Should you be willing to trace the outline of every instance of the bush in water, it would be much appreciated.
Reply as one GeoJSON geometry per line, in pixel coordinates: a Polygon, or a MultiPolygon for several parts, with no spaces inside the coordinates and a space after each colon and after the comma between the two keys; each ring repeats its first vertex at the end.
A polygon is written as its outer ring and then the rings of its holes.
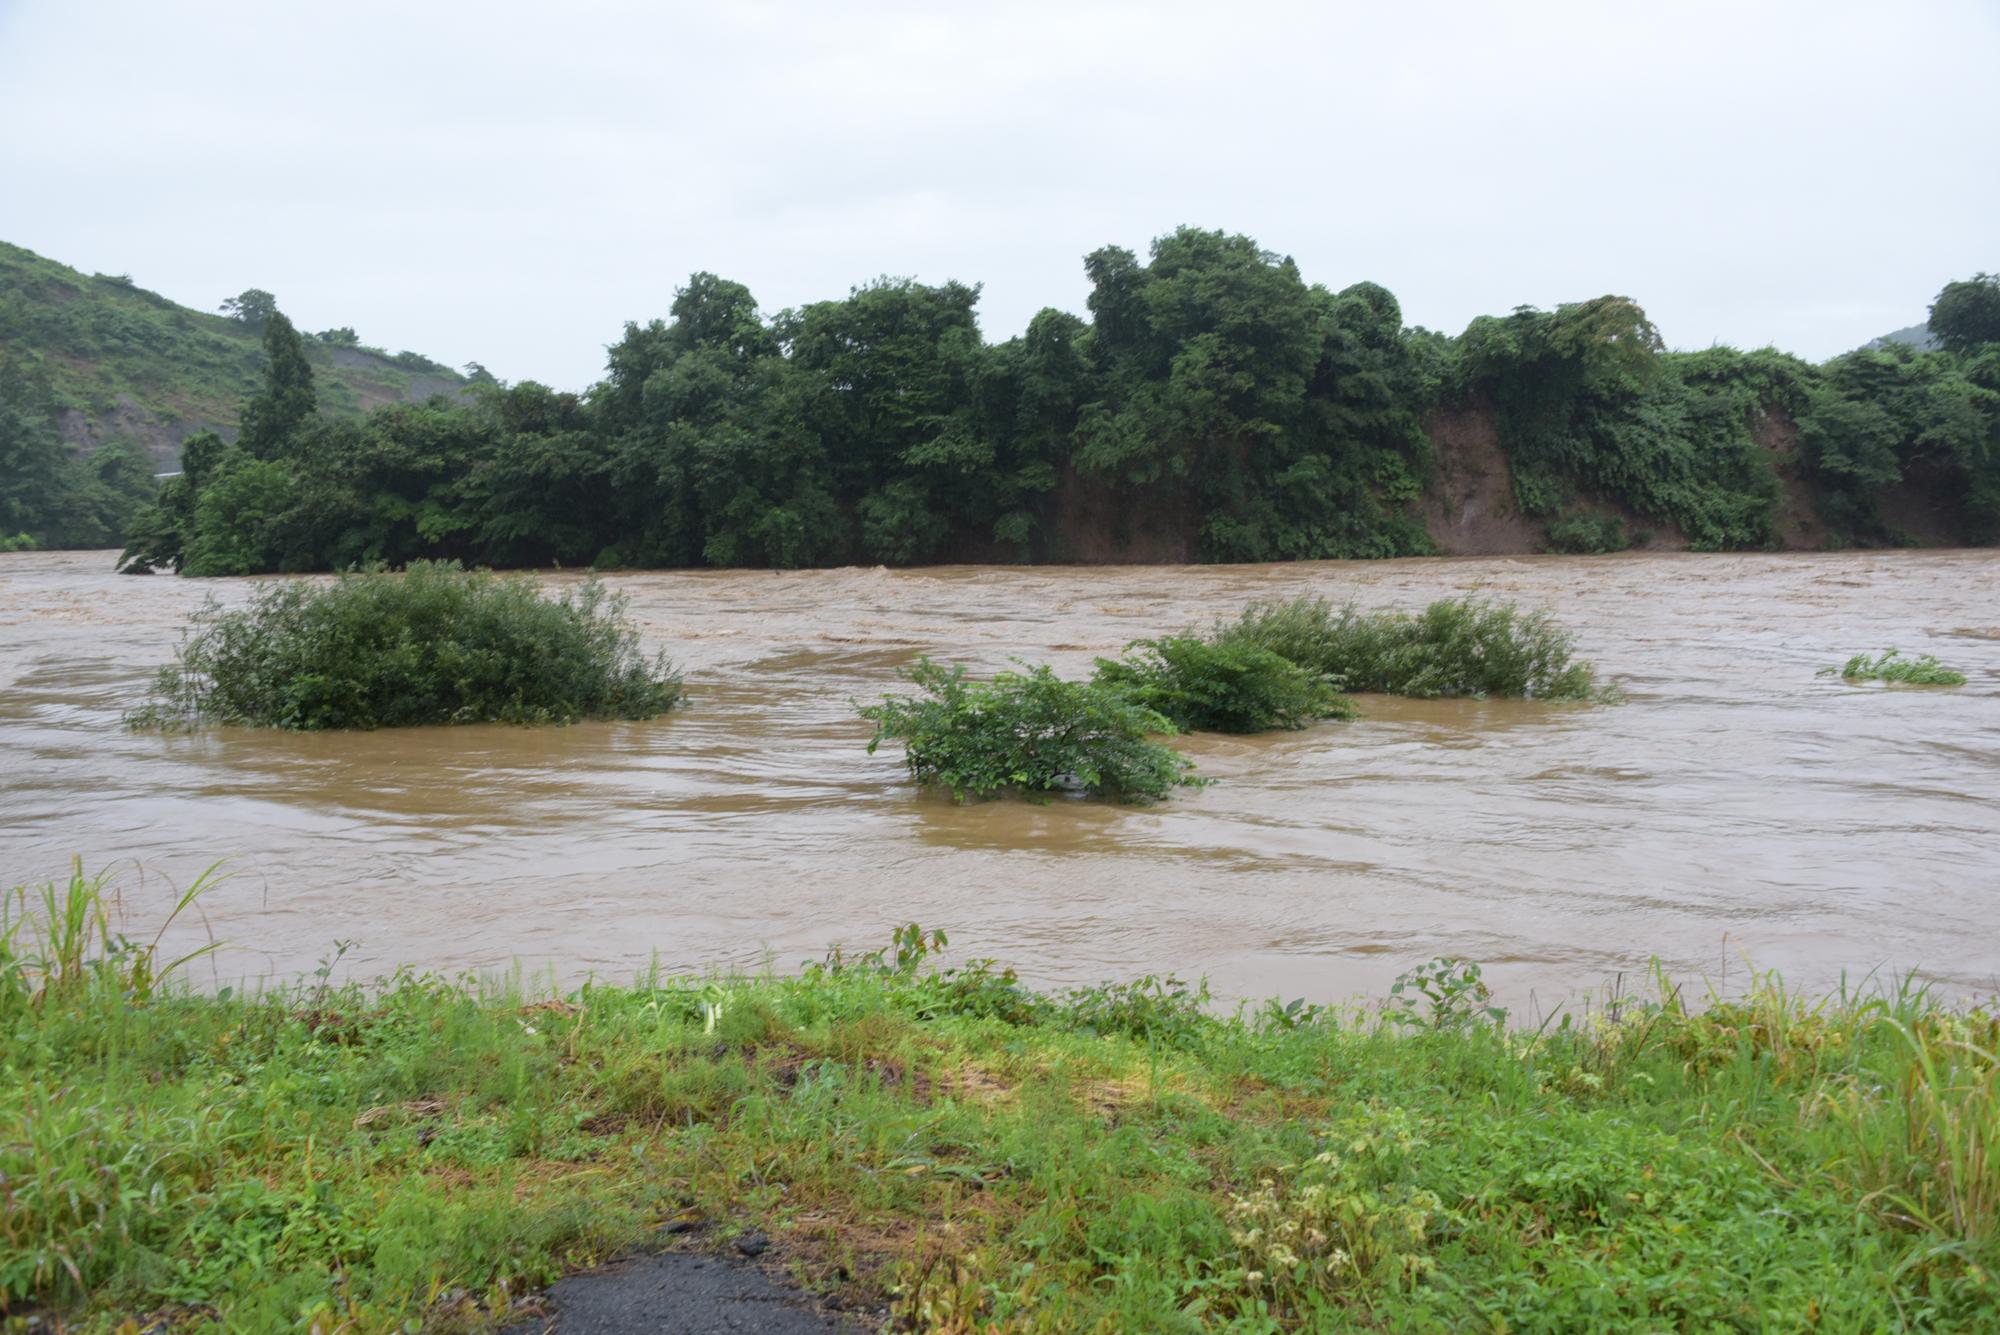
{"type": "Polygon", "coordinates": [[[1097,659],[1095,682],[1169,719],[1179,730],[1242,733],[1301,728],[1320,718],[1353,716],[1352,706],[1333,681],[1261,646],[1241,641],[1214,642],[1191,634],[1135,642],[1122,660],[1097,659]]]}
{"type": "MultiPolygon", "coordinates": [[[[1931,654],[1912,659],[1903,657],[1898,650],[1892,649],[1872,658],[1867,653],[1855,654],[1838,672],[1846,681],[1863,681],[1876,680],[1901,684],[1957,686],[1968,680],[1964,674],[1943,665],[1931,654]]],[[[1831,675],[1836,669],[1822,669],[1821,675],[1831,675]]]]}
{"type": "Polygon", "coordinates": [[[1324,598],[1301,597],[1290,601],[1253,604],[1237,622],[1219,627],[1212,638],[1222,643],[1255,645],[1338,682],[1344,690],[1420,697],[1495,696],[1574,701],[1598,698],[1592,665],[1573,659],[1573,639],[1544,612],[1523,613],[1511,605],[1472,599],[1439,600],[1417,615],[1396,612],[1362,613],[1350,605],[1336,609],[1324,598]]]}
{"type": "Polygon", "coordinates": [[[670,710],[682,697],[681,683],[662,655],[648,660],[639,650],[637,633],[622,616],[623,602],[592,581],[558,598],[543,597],[531,579],[465,571],[455,563],[416,563],[401,575],[376,569],[345,575],[331,585],[296,582],[263,585],[244,610],[221,612],[212,601],[197,617],[174,662],[160,671],[152,702],[128,717],[133,726],[171,727],[206,722],[315,730],[497,721],[526,724],[561,723],[590,718],[650,718],[670,710]]]}
{"type": "Polygon", "coordinates": [[[1013,788],[1029,795],[1078,789],[1135,803],[1165,798],[1175,786],[1196,784],[1191,762],[1148,735],[1175,732],[1173,724],[1157,712],[1098,685],[1059,680],[1045,664],[1022,673],[1002,672],[989,682],[967,679],[963,667],[946,668],[925,658],[905,674],[924,694],[912,697],[887,696],[860,712],[877,726],[868,748],[871,754],[887,739],[904,741],[909,772],[920,782],[948,787],[959,801],[968,794],[985,797],[1013,788]]]}

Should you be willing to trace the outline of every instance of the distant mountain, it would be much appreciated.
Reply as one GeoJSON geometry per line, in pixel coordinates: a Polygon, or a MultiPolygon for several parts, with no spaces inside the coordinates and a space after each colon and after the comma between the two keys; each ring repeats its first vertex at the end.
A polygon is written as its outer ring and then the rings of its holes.
{"type": "MultiPolygon", "coordinates": [[[[164,471],[174,468],[182,438],[197,430],[214,429],[233,437],[240,403],[262,380],[261,332],[249,322],[183,307],[118,275],[88,275],[19,247],[0,242],[0,360],[39,369],[54,394],[56,422],[65,441],[85,455],[121,439],[137,445],[164,471]]],[[[468,380],[458,372],[409,351],[397,354],[346,343],[353,335],[344,331],[337,342],[310,336],[305,340],[323,410],[355,414],[389,403],[463,394],[468,380]]]]}
{"type": "Polygon", "coordinates": [[[1872,340],[1865,346],[1869,348],[1881,348],[1891,344],[1907,344],[1923,350],[1935,349],[1938,345],[1926,324],[1918,324],[1891,332],[1872,340]]]}

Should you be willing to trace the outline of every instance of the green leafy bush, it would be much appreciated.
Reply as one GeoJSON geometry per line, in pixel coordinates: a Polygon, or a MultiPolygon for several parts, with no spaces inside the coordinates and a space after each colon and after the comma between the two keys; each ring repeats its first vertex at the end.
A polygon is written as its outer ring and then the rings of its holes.
{"type": "Polygon", "coordinates": [[[1549,551],[1562,554],[1606,554],[1627,550],[1632,543],[1624,521],[1616,516],[1594,513],[1581,513],[1556,520],[1548,525],[1545,532],[1549,551]]]}
{"type": "Polygon", "coordinates": [[[204,722],[316,730],[479,722],[561,723],[590,718],[650,718],[670,710],[682,697],[681,681],[662,656],[646,659],[617,599],[593,581],[559,598],[543,597],[530,579],[464,571],[455,563],[414,563],[401,575],[377,569],[347,574],[331,585],[297,582],[263,585],[242,611],[220,611],[213,602],[198,615],[174,662],[160,671],[152,702],[129,717],[133,726],[184,726],[204,722]]]}
{"type": "Polygon", "coordinates": [[[1173,724],[1157,712],[1096,684],[1062,681],[1044,664],[1022,673],[1002,672],[989,682],[968,679],[962,666],[948,669],[925,658],[907,671],[907,679],[925,693],[914,697],[889,696],[860,712],[877,726],[868,746],[871,754],[887,739],[904,741],[909,771],[920,782],[948,787],[956,799],[990,796],[1011,789],[1032,795],[1058,791],[1086,791],[1137,803],[1165,798],[1175,786],[1196,784],[1191,762],[1148,735],[1175,732],[1173,724]]]}
{"type": "Polygon", "coordinates": [[[1261,646],[1237,641],[1211,641],[1190,634],[1135,642],[1122,660],[1097,659],[1094,681],[1165,717],[1181,730],[1245,733],[1302,728],[1320,718],[1353,716],[1352,703],[1339,693],[1337,683],[1261,646]]]}
{"type": "MultiPolygon", "coordinates": [[[[1927,654],[1915,659],[1903,657],[1898,650],[1892,649],[1871,658],[1867,653],[1855,654],[1838,672],[1843,679],[1849,681],[1877,680],[1904,684],[1956,686],[1965,684],[1968,678],[1964,674],[1941,664],[1934,656],[1927,654]]],[[[1831,675],[1836,669],[1823,669],[1821,675],[1831,675]]]]}
{"type": "Polygon", "coordinates": [[[1124,983],[1105,983],[1066,990],[1043,1022],[1095,1036],[1118,1035],[1166,1047],[1193,1048],[1212,1025],[1207,1011],[1213,999],[1206,978],[1192,984],[1178,978],[1146,975],[1124,983]]]}
{"type": "Polygon", "coordinates": [[[1522,613],[1512,605],[1472,599],[1439,600],[1417,615],[1395,612],[1363,613],[1350,605],[1337,609],[1324,598],[1302,597],[1291,601],[1253,604],[1237,622],[1217,629],[1217,642],[1258,646],[1288,659],[1307,670],[1339,681],[1346,690],[1420,697],[1497,696],[1576,701],[1597,697],[1592,665],[1574,659],[1572,637],[1543,612],[1522,613]]]}

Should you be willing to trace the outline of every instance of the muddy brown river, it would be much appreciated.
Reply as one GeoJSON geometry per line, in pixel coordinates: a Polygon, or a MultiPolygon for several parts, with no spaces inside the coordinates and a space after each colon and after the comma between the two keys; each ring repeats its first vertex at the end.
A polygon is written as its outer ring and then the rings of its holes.
{"type": "Polygon", "coordinates": [[[299,975],[348,940],[342,976],[418,968],[626,978],[655,958],[665,968],[796,966],[834,942],[872,946],[907,919],[950,930],[954,957],[995,956],[1041,984],[1160,974],[1206,975],[1223,995],[1334,1000],[1381,992],[1398,972],[1439,953],[1479,959],[1509,1000],[1546,1006],[1624,974],[1629,989],[1655,955],[1678,975],[1730,985],[1753,963],[1817,990],[1879,970],[1914,970],[1954,994],[1994,992],[2000,974],[2000,551],[1874,553],[1484,558],[1253,566],[653,573],[613,576],[650,644],[666,648],[687,672],[691,706],[655,723],[308,735],[234,729],[165,738],[120,725],[204,598],[241,601],[249,583],[114,576],[109,552],[0,555],[0,879],[10,885],[124,859],[125,910],[136,933],[186,881],[220,858],[233,874],[201,903],[221,951],[200,981],[299,975]],[[894,754],[869,755],[853,702],[897,687],[896,669],[923,652],[993,670],[1016,656],[1076,672],[1127,641],[1233,612],[1251,598],[1305,592],[1395,607],[1468,591],[1553,609],[1628,700],[1615,708],[1361,697],[1362,718],[1296,733],[1184,740],[1212,786],[1146,809],[1087,802],[955,804],[912,787],[894,754]],[[1933,652],[1971,677],[1957,690],[1853,687],[1815,673],[1859,650],[1933,652]]]}

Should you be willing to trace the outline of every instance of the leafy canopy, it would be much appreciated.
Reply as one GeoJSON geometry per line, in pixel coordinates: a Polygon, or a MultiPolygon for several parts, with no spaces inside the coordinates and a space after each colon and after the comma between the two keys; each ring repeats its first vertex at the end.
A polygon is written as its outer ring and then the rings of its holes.
{"type": "MultiPolygon", "coordinates": [[[[308,347],[275,306],[262,318],[265,374],[232,447],[198,434],[185,442],[182,479],[132,522],[125,567],[224,575],[441,559],[505,566],[797,566],[1092,558],[1135,549],[1159,560],[1258,561],[1391,557],[1432,551],[1425,511],[1444,505],[1426,417],[1491,413],[1516,510],[1538,522],[1556,551],[1612,551],[1656,530],[1699,551],[1777,546],[1784,518],[1819,517],[1830,543],[1898,541],[1882,497],[1905,486],[1937,499],[1947,525],[1973,540],[2000,536],[2000,350],[1982,313],[1997,289],[1989,275],[1947,287],[1935,309],[1948,350],[1866,349],[1815,367],[1772,350],[1671,352],[1641,306],[1618,294],[1474,320],[1458,338],[1407,327],[1393,293],[1366,281],[1332,292],[1247,236],[1183,227],[1156,239],[1145,258],[1115,245],[1086,256],[1089,319],[1045,309],[1019,337],[989,346],[980,334],[977,285],[883,277],[836,298],[766,315],[743,284],[698,272],[676,294],[667,319],[626,325],[599,384],[579,396],[479,376],[464,401],[395,405],[358,422],[321,412],[308,347]]],[[[393,360],[416,371],[435,364],[405,353],[393,360]]]]}
{"type": "Polygon", "coordinates": [[[1947,283],[1929,309],[1928,327],[1939,343],[1952,352],[1966,354],[1988,345],[2000,343],[2000,274],[1979,273],[1974,278],[1947,283]]]}

